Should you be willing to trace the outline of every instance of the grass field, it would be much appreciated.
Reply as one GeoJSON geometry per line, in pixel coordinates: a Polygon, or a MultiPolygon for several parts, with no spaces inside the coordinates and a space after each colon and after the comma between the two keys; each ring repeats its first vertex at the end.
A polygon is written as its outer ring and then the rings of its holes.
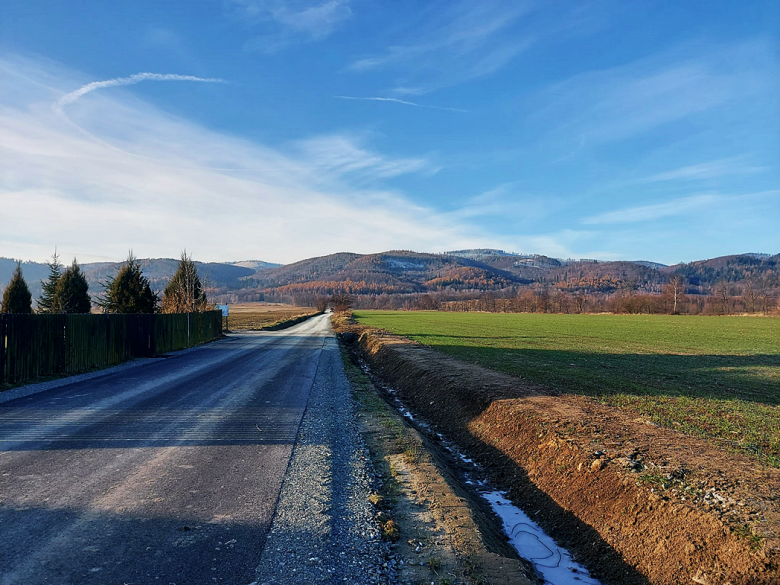
{"type": "Polygon", "coordinates": [[[245,303],[241,304],[230,305],[228,323],[230,331],[251,330],[259,330],[302,315],[313,314],[317,311],[313,308],[271,303],[245,303]]]}
{"type": "Polygon", "coordinates": [[[606,404],[642,415],[657,423],[728,446],[775,467],[780,467],[780,318],[651,316],[509,314],[422,312],[356,311],[355,316],[360,322],[414,339],[452,356],[547,385],[562,392],[592,396],[606,404]]]}

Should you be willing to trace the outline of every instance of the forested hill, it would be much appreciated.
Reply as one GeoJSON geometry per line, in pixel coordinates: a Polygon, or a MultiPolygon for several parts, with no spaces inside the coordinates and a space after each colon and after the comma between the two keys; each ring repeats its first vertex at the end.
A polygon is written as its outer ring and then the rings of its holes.
{"type": "Polygon", "coordinates": [[[331,294],[337,291],[347,292],[351,294],[391,294],[420,292],[450,288],[454,290],[492,290],[504,288],[514,283],[529,282],[509,271],[467,258],[441,254],[429,254],[406,251],[391,251],[378,254],[363,255],[344,253],[315,258],[261,272],[246,280],[259,290],[275,294],[331,294]]]}
{"type": "MultiPolygon", "coordinates": [[[[726,283],[739,289],[748,283],[752,286],[780,288],[780,254],[740,254],[669,266],[645,260],[631,261],[607,261],[560,259],[539,255],[514,254],[492,249],[472,249],[433,254],[404,251],[392,251],[375,254],[338,253],[309,259],[283,266],[253,260],[229,263],[196,263],[212,297],[227,302],[262,300],[278,300],[308,304],[315,302],[317,297],[343,292],[362,297],[434,294],[450,298],[473,298],[484,292],[514,293],[524,288],[546,288],[577,294],[611,294],[617,291],[657,294],[675,276],[682,277],[687,294],[711,295],[719,283],[726,283]]],[[[141,259],[141,267],[155,290],[161,291],[176,270],[177,259],[141,259]]],[[[86,263],[81,265],[94,295],[102,290],[99,284],[115,273],[119,263],[86,263]]],[[[40,281],[47,277],[48,267],[43,263],[24,262],[21,268],[35,298],[40,295],[40,281]]],[[[0,257],[0,288],[8,283],[16,261],[0,257]]]]}
{"type": "Polygon", "coordinates": [[[780,254],[773,255],[756,253],[726,256],[683,264],[676,265],[662,270],[665,274],[681,275],[689,285],[700,288],[704,291],[708,291],[715,284],[719,282],[738,283],[747,280],[770,281],[777,278],[780,273],[780,254]]]}
{"type": "Polygon", "coordinates": [[[650,261],[609,261],[558,259],[540,255],[513,254],[498,250],[476,249],[435,254],[395,251],[365,255],[343,253],[314,258],[264,271],[243,279],[241,290],[222,290],[227,301],[234,302],[240,300],[279,300],[310,304],[318,297],[344,292],[360,297],[382,296],[417,297],[422,294],[434,294],[441,298],[473,298],[483,292],[500,291],[504,294],[524,288],[546,288],[572,293],[611,294],[617,291],[657,294],[675,276],[684,277],[688,294],[711,294],[716,284],[723,281],[737,286],[746,281],[770,287],[778,287],[780,255],[773,256],[753,254],[737,255],[672,266],[668,266],[650,261]]]}

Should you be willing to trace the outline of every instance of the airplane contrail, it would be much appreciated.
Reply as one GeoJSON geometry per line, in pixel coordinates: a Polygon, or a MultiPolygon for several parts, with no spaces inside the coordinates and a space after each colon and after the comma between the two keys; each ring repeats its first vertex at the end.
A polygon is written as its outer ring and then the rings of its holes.
{"type": "Polygon", "coordinates": [[[218,78],[203,78],[189,75],[169,74],[162,74],[143,72],[126,77],[122,77],[101,81],[93,82],[85,85],[74,91],[67,94],[62,97],[54,104],[54,108],[57,112],[62,113],[62,108],[67,105],[71,104],[88,93],[103,88],[130,85],[149,80],[162,81],[188,81],[212,83],[227,83],[223,80],[218,78]]]}
{"type": "Polygon", "coordinates": [[[456,108],[421,104],[405,100],[395,98],[379,97],[361,97],[337,95],[335,99],[354,100],[376,101],[385,102],[390,102],[417,107],[457,112],[467,112],[467,110],[456,108]]]}

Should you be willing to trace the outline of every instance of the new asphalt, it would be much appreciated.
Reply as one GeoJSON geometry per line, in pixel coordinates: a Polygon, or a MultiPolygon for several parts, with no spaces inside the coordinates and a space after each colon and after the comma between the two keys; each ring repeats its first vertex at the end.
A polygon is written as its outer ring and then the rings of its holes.
{"type": "MultiPolygon", "coordinates": [[[[0,403],[0,585],[13,584],[249,584],[254,582],[290,458],[328,336],[332,335],[327,314],[280,332],[238,334],[199,348],[0,403]]],[[[337,351],[331,339],[328,351],[337,351]]]]}

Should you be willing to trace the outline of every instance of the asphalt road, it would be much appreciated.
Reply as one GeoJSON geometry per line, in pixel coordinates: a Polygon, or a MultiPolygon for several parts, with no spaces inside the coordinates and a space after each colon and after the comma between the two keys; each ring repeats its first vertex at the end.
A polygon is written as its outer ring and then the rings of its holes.
{"type": "Polygon", "coordinates": [[[61,584],[249,584],[253,582],[295,439],[307,402],[325,339],[330,333],[328,316],[318,316],[292,328],[276,332],[241,334],[191,351],[0,404],[0,585],[52,583],[61,584]]]}

